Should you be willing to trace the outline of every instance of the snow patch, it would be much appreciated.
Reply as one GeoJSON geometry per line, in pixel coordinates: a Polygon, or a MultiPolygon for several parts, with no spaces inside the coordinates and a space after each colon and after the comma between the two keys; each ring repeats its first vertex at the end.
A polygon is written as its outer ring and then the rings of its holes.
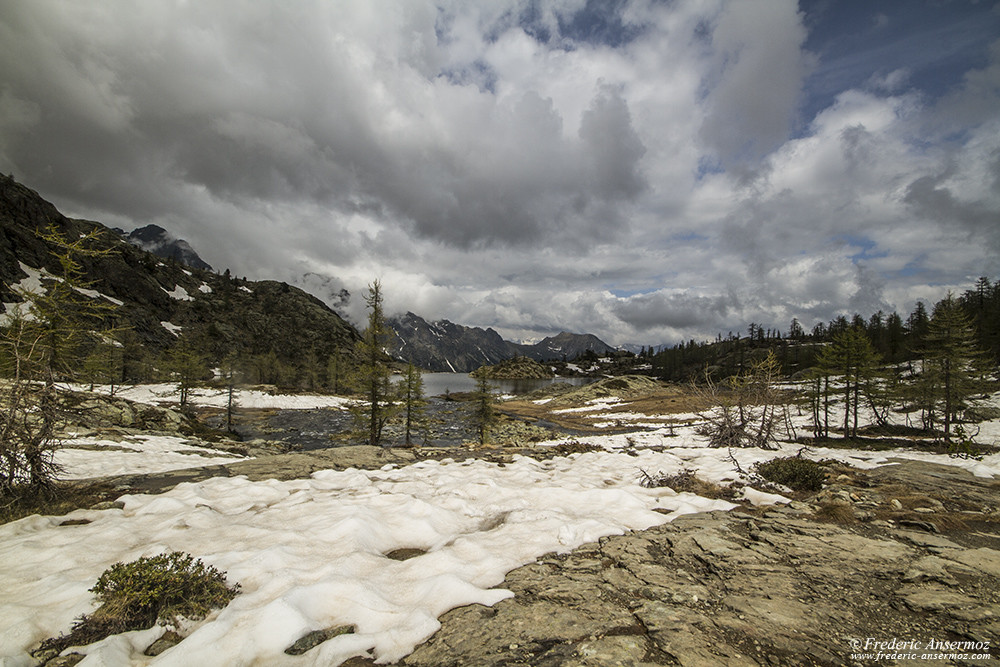
{"type": "MultiPolygon", "coordinates": [[[[261,390],[238,388],[234,390],[233,400],[235,404],[243,408],[272,409],[310,409],[329,408],[346,409],[355,403],[353,399],[330,395],[308,394],[295,395],[287,394],[271,394],[261,390]]],[[[121,387],[116,385],[115,396],[141,403],[153,405],[175,405],[179,399],[179,391],[177,383],[161,383],[121,387]]],[[[198,407],[226,408],[229,400],[228,389],[199,387],[190,389],[187,402],[198,407]]],[[[100,393],[110,393],[110,387],[106,385],[96,385],[93,390],[100,393]]],[[[82,386],[70,386],[80,391],[90,388],[82,386]]]]}
{"type": "Polygon", "coordinates": [[[194,300],[183,287],[178,284],[171,292],[161,287],[170,297],[176,300],[189,301],[194,300]]]}
{"type": "Polygon", "coordinates": [[[119,441],[89,438],[66,439],[55,453],[55,461],[63,470],[60,478],[79,479],[120,475],[146,474],[213,465],[225,464],[246,459],[203,447],[187,444],[187,439],[174,436],[139,435],[119,441]]]}

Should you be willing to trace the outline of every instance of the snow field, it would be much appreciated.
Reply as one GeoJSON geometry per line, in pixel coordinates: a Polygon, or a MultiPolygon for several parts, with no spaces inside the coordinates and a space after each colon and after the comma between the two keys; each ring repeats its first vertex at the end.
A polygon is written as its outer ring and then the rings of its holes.
{"type": "Polygon", "coordinates": [[[145,474],[212,465],[226,464],[247,459],[208,448],[190,445],[185,437],[152,435],[137,435],[118,441],[95,438],[75,438],[64,441],[55,454],[55,462],[64,471],[59,475],[63,479],[78,479],[122,475],[145,474]]]}
{"type": "MultiPolygon", "coordinates": [[[[355,402],[351,399],[339,396],[315,394],[289,395],[285,394],[271,394],[258,390],[236,388],[234,392],[234,404],[242,408],[269,409],[308,409],[331,408],[346,409],[355,402]]],[[[159,383],[116,387],[115,396],[141,403],[164,406],[177,403],[179,396],[178,384],[174,383],[159,383]]],[[[200,407],[226,408],[228,401],[228,390],[202,387],[197,387],[190,390],[188,399],[191,404],[200,407]]],[[[94,388],[95,392],[107,394],[110,390],[109,386],[99,385],[94,388]]],[[[82,391],[90,388],[82,385],[69,385],[73,390],[82,391]]]]}
{"type": "Polygon", "coordinates": [[[198,624],[185,641],[155,659],[140,656],[149,636],[117,636],[83,649],[90,655],[81,665],[180,665],[205,664],[332,665],[370,650],[382,661],[399,660],[438,629],[437,617],[449,609],[471,603],[492,605],[511,594],[497,588],[508,571],[551,551],[566,552],[602,536],[651,527],[685,513],[732,508],[731,503],[637,485],[639,465],[653,465],[657,454],[647,451],[638,459],[618,453],[596,452],[542,462],[521,457],[504,467],[482,461],[423,462],[399,469],[322,471],[305,480],[251,482],[244,478],[215,478],[195,484],[182,484],[161,495],[124,495],[124,510],[78,510],[65,517],[30,517],[0,527],[0,586],[5,591],[0,615],[0,665],[27,664],[25,650],[44,638],[69,629],[75,617],[93,610],[93,597],[87,590],[110,564],[172,550],[187,551],[227,573],[228,581],[241,583],[242,593],[222,611],[198,624]],[[302,656],[286,656],[283,650],[309,631],[345,624],[354,625],[357,632],[332,639],[302,656]],[[398,548],[425,548],[426,554],[400,563],[383,555],[398,548]],[[59,526],[66,519],[89,519],[90,524],[59,526]]]}

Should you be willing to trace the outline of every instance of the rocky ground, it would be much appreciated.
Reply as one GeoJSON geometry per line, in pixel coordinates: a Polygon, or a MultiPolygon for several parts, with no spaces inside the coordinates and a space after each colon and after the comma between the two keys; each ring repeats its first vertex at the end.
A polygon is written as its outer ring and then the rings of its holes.
{"type": "MultiPolygon", "coordinates": [[[[920,655],[943,652],[926,648],[930,642],[977,642],[990,648],[958,653],[1000,655],[1000,485],[953,467],[907,462],[865,473],[845,474],[820,494],[788,506],[691,515],[649,530],[604,539],[565,555],[552,555],[509,573],[503,585],[516,595],[491,608],[472,606],[452,610],[441,618],[443,628],[399,665],[691,665],[792,665],[919,664],[902,660],[860,656],[867,642],[918,641],[920,655]]],[[[988,664],[990,659],[928,659],[927,664],[988,664]]]]}

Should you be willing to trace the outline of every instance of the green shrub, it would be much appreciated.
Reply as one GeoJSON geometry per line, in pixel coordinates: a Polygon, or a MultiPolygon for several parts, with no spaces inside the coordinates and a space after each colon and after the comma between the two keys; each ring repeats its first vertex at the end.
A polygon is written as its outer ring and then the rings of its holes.
{"type": "Polygon", "coordinates": [[[825,479],[825,470],[821,464],[811,460],[797,457],[786,457],[758,463],[753,466],[753,471],[768,481],[783,485],[797,491],[816,491],[820,490],[825,479]]]}
{"type": "Polygon", "coordinates": [[[239,583],[230,587],[226,583],[224,573],[183,552],[146,557],[127,563],[116,563],[101,574],[94,587],[90,589],[102,604],[92,615],[84,615],[74,625],[70,634],[46,640],[36,652],[60,651],[67,646],[88,644],[113,634],[152,627],[158,621],[162,623],[175,623],[182,617],[194,620],[202,618],[213,609],[224,607],[239,592],[239,583]]]}

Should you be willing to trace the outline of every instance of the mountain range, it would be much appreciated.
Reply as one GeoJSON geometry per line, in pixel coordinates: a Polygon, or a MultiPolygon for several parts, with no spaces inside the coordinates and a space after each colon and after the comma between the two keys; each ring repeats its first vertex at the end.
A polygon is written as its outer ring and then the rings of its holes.
{"type": "Polygon", "coordinates": [[[402,316],[390,319],[388,323],[397,332],[390,352],[396,357],[428,370],[442,372],[470,372],[484,365],[492,365],[504,360],[519,356],[541,361],[552,360],[571,360],[588,351],[601,355],[615,350],[592,334],[575,334],[564,332],[530,345],[506,341],[492,328],[467,327],[444,320],[429,322],[411,311],[402,316]]]}

